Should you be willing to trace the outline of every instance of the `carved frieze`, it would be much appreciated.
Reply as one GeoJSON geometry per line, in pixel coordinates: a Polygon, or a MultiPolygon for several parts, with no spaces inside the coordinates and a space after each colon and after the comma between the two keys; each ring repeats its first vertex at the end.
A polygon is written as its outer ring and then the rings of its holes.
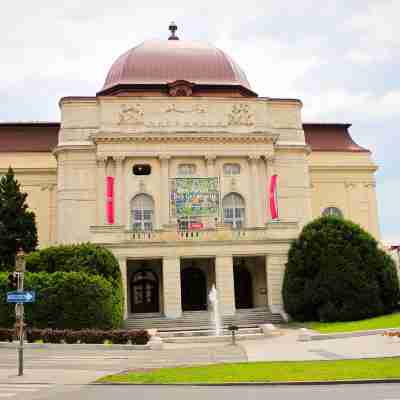
{"type": "Polygon", "coordinates": [[[164,112],[167,113],[176,113],[185,114],[190,113],[188,114],[195,113],[202,114],[206,113],[206,107],[202,106],[198,104],[187,107],[179,106],[173,103],[172,103],[165,108],[164,112]]]}
{"type": "Polygon", "coordinates": [[[118,124],[126,124],[139,125],[143,125],[144,121],[144,112],[142,107],[140,104],[132,105],[129,106],[125,104],[121,106],[121,109],[119,113],[119,120],[118,124]]]}
{"type": "Polygon", "coordinates": [[[231,111],[228,115],[228,125],[231,126],[250,126],[254,125],[254,116],[251,112],[249,105],[245,104],[234,104],[232,107],[231,111]]]}

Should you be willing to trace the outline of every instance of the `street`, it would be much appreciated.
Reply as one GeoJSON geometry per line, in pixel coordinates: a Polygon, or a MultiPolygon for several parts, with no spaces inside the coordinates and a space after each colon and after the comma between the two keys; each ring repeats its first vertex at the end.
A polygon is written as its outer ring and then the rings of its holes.
{"type": "Polygon", "coordinates": [[[17,385],[10,387],[14,392],[5,390],[4,385],[0,385],[0,398],[8,398],[14,400],[37,400],[41,399],[56,400],[109,400],[110,398],[123,400],[140,399],[153,400],[157,399],[174,400],[184,399],[199,400],[211,400],[215,399],[222,400],[239,400],[272,398],[277,399],[298,399],[317,400],[350,399],[361,398],[365,400],[400,400],[400,384],[348,384],[346,385],[328,385],[324,386],[318,385],[284,386],[223,386],[158,386],[124,385],[120,386],[114,385],[56,385],[48,387],[31,385],[17,385]]]}

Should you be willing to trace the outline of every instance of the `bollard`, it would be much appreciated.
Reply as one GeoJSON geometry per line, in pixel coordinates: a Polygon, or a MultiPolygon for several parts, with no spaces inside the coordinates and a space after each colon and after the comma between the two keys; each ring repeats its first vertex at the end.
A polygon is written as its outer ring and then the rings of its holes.
{"type": "Polygon", "coordinates": [[[229,332],[230,330],[231,332],[232,337],[231,335],[232,340],[231,344],[234,345],[236,345],[236,332],[239,328],[238,327],[234,325],[230,325],[228,328],[229,332]]]}

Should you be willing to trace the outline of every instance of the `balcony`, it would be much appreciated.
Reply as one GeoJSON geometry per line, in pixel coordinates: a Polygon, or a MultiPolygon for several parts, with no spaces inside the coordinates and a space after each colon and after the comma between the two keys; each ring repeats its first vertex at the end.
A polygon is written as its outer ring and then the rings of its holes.
{"type": "Polygon", "coordinates": [[[179,231],[172,229],[164,229],[149,231],[132,231],[126,230],[124,226],[113,226],[109,225],[99,226],[93,226],[90,228],[92,236],[92,242],[100,244],[112,244],[123,243],[127,244],[154,243],[174,243],[178,244],[184,242],[226,242],[249,241],[260,241],[289,240],[294,239],[298,236],[299,230],[298,222],[288,221],[266,222],[265,227],[247,228],[237,230],[224,226],[214,229],[210,229],[187,231],[179,231]]]}

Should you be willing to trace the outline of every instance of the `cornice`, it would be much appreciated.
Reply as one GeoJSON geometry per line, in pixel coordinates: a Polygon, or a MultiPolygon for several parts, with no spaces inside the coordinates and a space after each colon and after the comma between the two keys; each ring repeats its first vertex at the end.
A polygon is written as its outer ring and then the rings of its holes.
{"type": "Polygon", "coordinates": [[[309,167],[310,171],[327,171],[336,172],[341,171],[339,172],[348,171],[362,171],[375,172],[378,170],[378,166],[374,165],[361,165],[345,164],[323,165],[317,165],[309,164],[309,167]]]}
{"type": "Polygon", "coordinates": [[[65,144],[57,146],[52,152],[56,158],[58,154],[63,152],[70,151],[84,152],[93,151],[95,150],[95,146],[90,144],[86,145],[82,145],[65,144]]]}
{"type": "Polygon", "coordinates": [[[211,134],[197,133],[193,134],[168,134],[170,135],[148,134],[120,135],[109,135],[101,134],[91,136],[95,144],[104,143],[127,143],[136,142],[159,143],[266,143],[273,144],[277,137],[277,135],[269,134],[228,134],[211,134]]]}
{"type": "MultiPolygon", "coordinates": [[[[32,175],[43,174],[52,174],[56,175],[57,171],[57,168],[37,168],[31,167],[33,168],[13,168],[13,171],[17,174],[28,174],[32,175]]],[[[4,174],[8,172],[8,168],[0,168],[0,174],[4,174]]]]}

